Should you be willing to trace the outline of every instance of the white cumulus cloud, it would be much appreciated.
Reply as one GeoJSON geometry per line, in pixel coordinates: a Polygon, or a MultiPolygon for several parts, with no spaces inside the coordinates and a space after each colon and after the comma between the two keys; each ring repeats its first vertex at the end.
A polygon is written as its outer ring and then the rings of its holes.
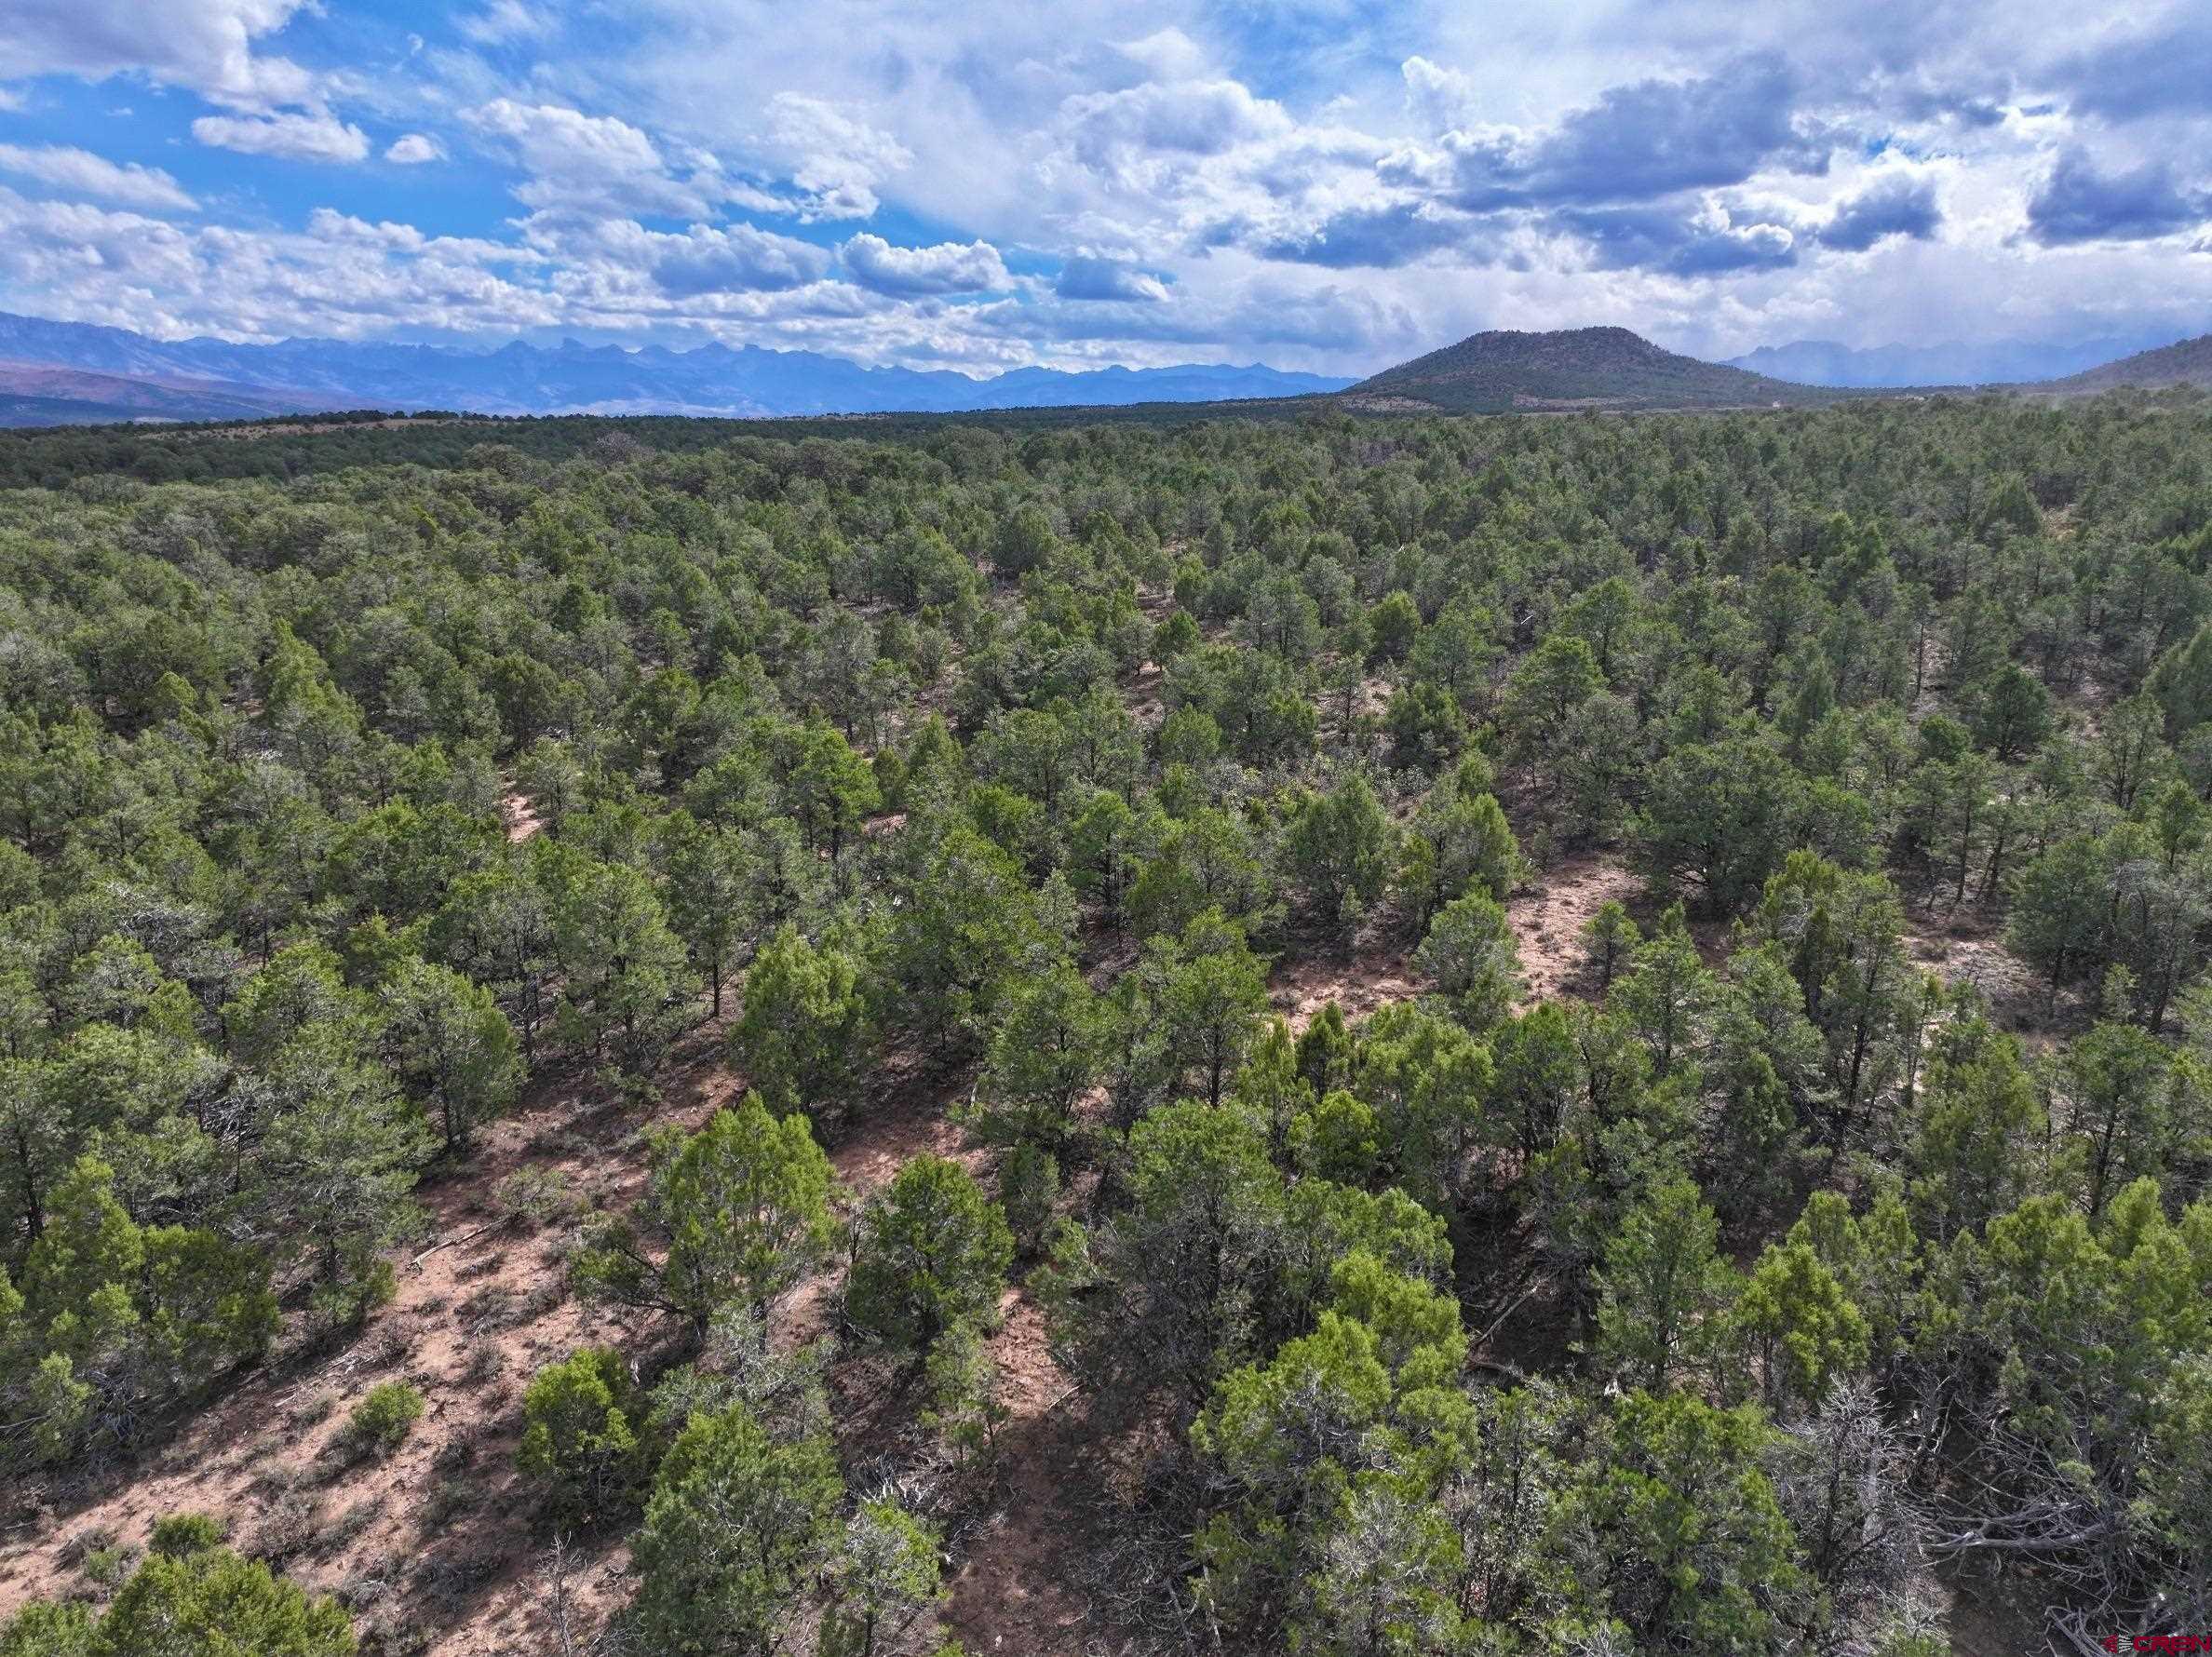
{"type": "Polygon", "coordinates": [[[213,115],[197,118],[192,125],[193,135],[200,143],[251,155],[318,163],[347,164],[362,161],[371,150],[366,135],[358,128],[328,114],[287,112],[270,115],[213,115]]]}
{"type": "Polygon", "coordinates": [[[831,220],[870,217],[879,208],[876,187],[911,164],[913,154],[895,138],[818,99],[787,91],[771,100],[767,149],[786,166],[793,182],[805,195],[803,217],[831,220]]]}
{"type": "Polygon", "coordinates": [[[845,266],[857,281],[875,291],[901,298],[1003,290],[1010,286],[1010,277],[996,249],[980,240],[964,245],[950,242],[924,248],[899,248],[874,235],[862,233],[847,240],[839,250],[845,266]]]}
{"type": "Polygon", "coordinates": [[[400,165],[420,165],[443,159],[445,152],[434,139],[420,133],[408,133],[394,141],[384,151],[384,160],[400,165]]]}
{"type": "Polygon", "coordinates": [[[134,164],[118,164],[82,149],[57,145],[32,147],[0,143],[0,169],[59,188],[132,207],[190,210],[197,205],[167,171],[134,164]]]}
{"type": "Polygon", "coordinates": [[[307,0],[163,0],[152,7],[144,0],[10,0],[0,33],[0,81],[61,73],[94,81],[135,70],[160,83],[186,88],[214,101],[243,108],[304,101],[314,82],[312,75],[286,59],[256,54],[253,42],[282,28],[307,6],[307,0]]]}

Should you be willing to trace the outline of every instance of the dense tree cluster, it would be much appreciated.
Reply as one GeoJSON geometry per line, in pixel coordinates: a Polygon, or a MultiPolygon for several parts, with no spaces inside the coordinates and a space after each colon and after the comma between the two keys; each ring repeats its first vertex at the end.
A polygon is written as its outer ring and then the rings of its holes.
{"type": "MultiPolygon", "coordinates": [[[[650,1126],[641,1200],[586,1222],[574,1287],[632,1315],[639,1347],[580,1349],[528,1387],[519,1462],[558,1528],[636,1529],[637,1633],[654,1650],[870,1652],[940,1592],[935,1516],[848,1480],[819,1376],[828,1349],[790,1345],[786,1297],[829,1273],[846,1358],[882,1364],[942,1456],[989,1462],[998,1417],[989,1345],[1009,1282],[1027,1273],[1092,1430],[1156,1448],[1122,1564],[1132,1626],[1180,1650],[1337,1652],[1926,1650],[1943,1582],[1989,1582],[2077,1628],[2212,1623],[2212,425],[2187,405],[1934,403],[1687,418],[965,425],[848,436],[592,432],[586,443],[439,426],[433,456],[348,435],[366,465],[223,482],[146,482],[38,449],[59,485],[0,496],[0,1454],[47,1466],[138,1441],[301,1320],[358,1320],[385,1298],[419,1180],[457,1165],[533,1076],[572,1075],[649,1120],[670,1053],[706,1020],[748,1091],[694,1130],[650,1126]],[[828,1155],[895,1066],[956,1087],[973,1157],[916,1156],[863,1203],[839,1188],[828,1155]],[[1572,999],[1531,1001],[1506,904],[1569,858],[1630,872],[1647,896],[1597,910],[1572,999]],[[1312,959],[1403,962],[1418,990],[1361,1018],[1274,1017],[1270,973],[1312,959]],[[1930,964],[1949,931],[2008,972],[1999,1002],[1930,964]]],[[[231,1563],[160,1563],[164,1595],[231,1563]]]]}

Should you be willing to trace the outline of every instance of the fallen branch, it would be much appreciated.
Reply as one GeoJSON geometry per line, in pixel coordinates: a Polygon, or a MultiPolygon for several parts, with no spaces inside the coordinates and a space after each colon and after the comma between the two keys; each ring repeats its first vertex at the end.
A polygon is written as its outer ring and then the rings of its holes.
{"type": "Polygon", "coordinates": [[[418,1267],[431,1256],[446,1248],[467,1243],[488,1233],[503,1228],[512,1222],[513,1216],[503,1216],[477,1228],[465,1235],[448,1239],[431,1246],[413,1258],[411,1263],[411,1269],[418,1267]]]}
{"type": "Polygon", "coordinates": [[[1530,1379],[1525,1372],[1511,1365],[1499,1361],[1477,1357],[1470,1357],[1467,1361],[1467,1367],[1502,1376],[1517,1385],[1525,1386],[1530,1384],[1530,1379]]]}
{"type": "Polygon", "coordinates": [[[1537,1285],[1532,1284],[1511,1300],[1482,1333],[1470,1342],[1470,1350],[1478,1351],[1487,1345],[1510,1316],[1536,1293],[1537,1285]]]}

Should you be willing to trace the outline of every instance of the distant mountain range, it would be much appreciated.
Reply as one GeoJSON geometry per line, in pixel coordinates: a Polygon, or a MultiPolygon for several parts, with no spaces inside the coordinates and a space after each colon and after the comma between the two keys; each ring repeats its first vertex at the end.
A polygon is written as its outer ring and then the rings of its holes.
{"type": "Polygon", "coordinates": [[[1585,409],[1613,411],[1766,406],[1829,402],[1844,393],[1784,382],[1672,353],[1621,327],[1603,327],[1547,332],[1485,331],[1384,371],[1353,386],[1341,399],[1352,407],[1375,411],[1431,409],[1453,412],[1565,411],[1585,409]]]}
{"type": "Polygon", "coordinates": [[[127,330],[0,314],[0,426],[127,421],[240,420],[345,409],[450,410],[493,415],[668,413],[751,418],[834,414],[964,413],[1017,409],[1252,402],[1329,397],[1353,411],[1469,413],[1612,411],[1817,405],[1895,391],[1982,386],[2040,396],[2074,396],[2125,385],[2212,384],[2212,335],[2107,361],[2101,341],[2065,355],[2036,346],[1884,348],[1868,352],[1814,341],[1764,349],[1721,365],[1670,352],[1621,327],[1477,334],[1358,382],[1226,364],[1065,371],[1030,367],[978,380],[948,370],[871,368],[825,354],[711,344],[689,350],[512,344],[494,350],[312,340],[249,346],[208,339],[163,343],[127,330]],[[2031,353],[2038,367],[2084,357],[2099,365],[2058,378],[2003,377],[2028,359],[2004,353],[2031,353]]]}
{"type": "Polygon", "coordinates": [[[1837,387],[1924,387],[2038,383],[2067,377],[2168,343],[2171,333],[2164,332],[2102,337],[2059,344],[2016,342],[1857,348],[1823,341],[1802,341],[1765,347],[1726,360],[1728,366],[1801,384],[1837,387]]]}
{"type": "Polygon", "coordinates": [[[1073,372],[1030,367],[978,380],[950,370],[872,368],[820,353],[711,344],[690,350],[513,344],[484,353],[450,347],[304,340],[256,346],[207,339],[165,343],[122,330],[0,314],[0,365],[65,369],[104,380],[71,390],[63,382],[19,386],[0,366],[0,424],[52,424],[52,407],[82,402],[76,420],[224,419],[341,408],[451,409],[488,414],[679,413],[748,417],[904,411],[931,412],[1279,397],[1340,390],[1349,380],[1251,366],[1191,365],[1139,370],[1117,367],[1073,372]],[[42,408],[20,418],[9,402],[36,402],[42,408]],[[126,394],[123,382],[145,388],[126,394]]]}
{"type": "Polygon", "coordinates": [[[0,425],[35,425],[101,422],[258,419],[278,414],[325,410],[344,406],[330,399],[172,375],[129,376],[47,364],[0,360],[0,425]]]}

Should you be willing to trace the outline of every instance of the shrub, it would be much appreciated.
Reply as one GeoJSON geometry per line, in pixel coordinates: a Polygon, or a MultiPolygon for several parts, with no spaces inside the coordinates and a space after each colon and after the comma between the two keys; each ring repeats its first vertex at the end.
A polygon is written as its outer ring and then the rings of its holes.
{"type": "Polygon", "coordinates": [[[511,1222],[536,1227],[567,1219],[575,1211],[576,1199],[566,1171],[533,1165],[519,1168],[502,1179],[492,1192],[492,1206],[511,1222]]]}
{"type": "Polygon", "coordinates": [[[1031,1144],[1020,1144],[1008,1151],[1000,1167],[1001,1200],[1009,1227],[1024,1253],[1034,1254],[1040,1247],[1060,1191],[1060,1175],[1057,1159],[1048,1152],[1031,1144]]]}
{"type": "Polygon", "coordinates": [[[195,1513],[179,1513],[159,1518],[153,1528],[149,1547],[150,1553],[169,1557],[182,1557],[220,1546],[224,1538],[225,1529],[220,1521],[207,1515],[195,1513]]]}
{"type": "Polygon", "coordinates": [[[102,1588],[113,1588],[121,1583],[128,1573],[137,1556],[137,1550],[127,1545],[114,1545],[94,1550],[84,1556],[81,1566],[82,1574],[90,1582],[102,1588]]]}
{"type": "Polygon", "coordinates": [[[628,1367],[621,1354],[611,1347],[587,1347],[540,1371],[526,1391],[523,1408],[525,1429],[517,1455],[520,1472],[546,1487],[556,1519],[584,1525],[635,1504],[650,1471],[650,1452],[639,1431],[641,1411],[628,1367]]]}
{"type": "Polygon", "coordinates": [[[425,1410],[421,1391],[406,1381],[390,1381],[371,1388],[353,1409],[341,1435],[342,1447],[354,1458],[371,1457],[383,1459],[403,1443],[425,1410]]]}

